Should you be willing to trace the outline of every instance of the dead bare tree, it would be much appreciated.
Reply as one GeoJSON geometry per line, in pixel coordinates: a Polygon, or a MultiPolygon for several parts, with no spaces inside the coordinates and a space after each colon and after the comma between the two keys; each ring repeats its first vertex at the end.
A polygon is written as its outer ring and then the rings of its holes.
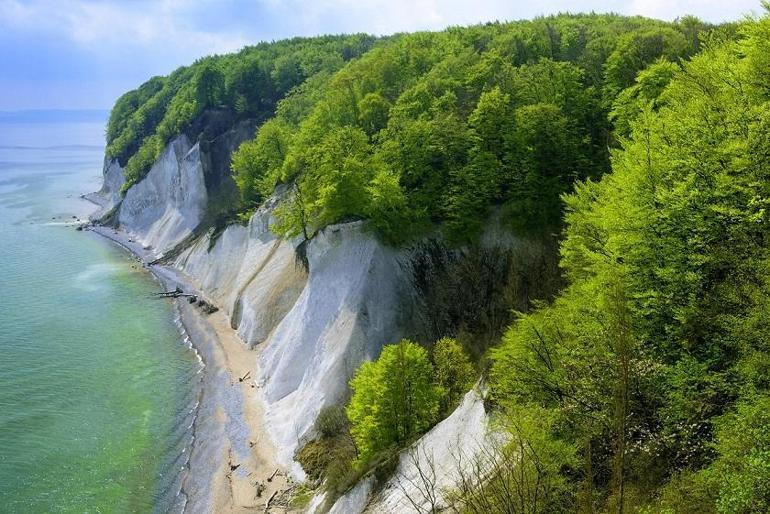
{"type": "Polygon", "coordinates": [[[408,449],[406,457],[415,473],[410,473],[410,466],[400,467],[396,477],[396,483],[399,489],[407,499],[417,513],[422,514],[436,514],[440,509],[440,492],[438,488],[438,476],[436,470],[435,460],[433,454],[428,452],[424,445],[417,444],[408,449]]]}
{"type": "Polygon", "coordinates": [[[536,448],[514,427],[512,440],[491,440],[479,447],[473,455],[468,455],[461,451],[453,452],[456,478],[453,491],[447,495],[449,506],[453,511],[474,514],[504,513],[509,514],[536,514],[545,510],[547,499],[551,496],[552,481],[536,448]]]}

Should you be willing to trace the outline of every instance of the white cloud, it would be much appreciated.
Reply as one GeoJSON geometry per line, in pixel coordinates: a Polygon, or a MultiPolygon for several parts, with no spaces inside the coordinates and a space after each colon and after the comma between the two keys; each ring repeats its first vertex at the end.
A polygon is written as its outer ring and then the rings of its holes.
{"type": "Polygon", "coordinates": [[[136,45],[147,46],[183,46],[191,51],[203,54],[229,52],[242,47],[248,40],[245,35],[237,31],[215,32],[191,28],[184,11],[193,4],[188,0],[165,0],[157,2],[126,3],[97,2],[70,0],[35,0],[24,2],[17,0],[0,0],[0,25],[16,29],[23,28],[33,31],[62,37],[77,44],[97,50],[101,47],[128,46],[136,45]]]}
{"type": "Polygon", "coordinates": [[[628,12],[645,16],[670,20],[686,14],[692,14],[713,22],[736,20],[753,11],[757,14],[760,10],[760,0],[631,0],[628,12]]]}
{"type": "Polygon", "coordinates": [[[259,0],[260,4],[265,10],[281,17],[281,29],[291,28],[293,34],[312,34],[345,31],[350,32],[361,31],[379,34],[389,34],[395,32],[443,28],[450,25],[462,25],[495,20],[513,20],[563,12],[615,12],[640,15],[671,20],[686,14],[693,14],[711,22],[718,22],[738,19],[751,10],[759,11],[760,0],[313,0],[259,0]]]}
{"type": "Polygon", "coordinates": [[[517,17],[522,17],[521,3],[502,0],[365,0],[318,0],[311,2],[300,0],[263,0],[262,5],[275,13],[294,16],[293,23],[307,33],[332,32],[343,30],[347,32],[367,32],[377,34],[445,28],[450,25],[467,24],[517,17]]]}

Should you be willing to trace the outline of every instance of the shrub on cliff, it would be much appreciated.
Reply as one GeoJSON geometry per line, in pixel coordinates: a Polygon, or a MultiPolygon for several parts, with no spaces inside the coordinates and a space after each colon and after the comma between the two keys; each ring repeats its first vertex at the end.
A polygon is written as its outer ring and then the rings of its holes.
{"type": "Polygon", "coordinates": [[[443,338],[435,343],[433,350],[433,360],[435,367],[435,381],[442,391],[441,406],[441,412],[445,415],[450,413],[457,405],[464,394],[468,392],[477,378],[475,370],[462,346],[455,339],[443,338]]]}
{"type": "Polygon", "coordinates": [[[261,128],[255,140],[245,142],[232,154],[231,167],[235,181],[241,193],[242,202],[244,207],[256,206],[271,194],[280,176],[280,169],[286,156],[286,152],[291,141],[291,133],[289,128],[281,119],[273,119],[265,123],[261,128]]]}
{"type": "Polygon", "coordinates": [[[307,441],[298,451],[296,457],[303,469],[312,480],[326,480],[328,488],[334,489],[334,484],[342,482],[354,472],[353,465],[357,452],[355,444],[350,432],[350,424],[344,407],[340,405],[331,405],[321,409],[314,424],[315,439],[307,441]]]}

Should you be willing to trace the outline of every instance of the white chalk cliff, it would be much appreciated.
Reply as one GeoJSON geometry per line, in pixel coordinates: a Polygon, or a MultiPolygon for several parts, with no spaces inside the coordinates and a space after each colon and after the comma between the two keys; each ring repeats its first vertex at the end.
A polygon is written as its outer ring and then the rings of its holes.
{"type": "MultiPolygon", "coordinates": [[[[300,440],[307,435],[321,407],[346,400],[348,379],[362,361],[377,357],[383,345],[398,340],[410,317],[414,295],[409,281],[408,254],[383,246],[357,222],[327,227],[308,242],[305,249],[308,271],[297,257],[295,248],[301,241],[277,238],[269,229],[277,198],[273,198],[254,214],[247,226],[231,224],[221,234],[205,233],[180,252],[170,264],[190,278],[215,304],[226,311],[244,343],[265,345],[259,356],[262,376],[258,377],[266,405],[266,422],[278,450],[280,463],[303,475],[292,459],[300,440]]],[[[194,231],[204,218],[207,195],[202,160],[198,145],[192,145],[184,134],[170,143],[143,179],[128,189],[117,211],[117,224],[139,242],[151,248],[159,256],[176,246],[194,231]]],[[[120,191],[113,177],[120,168],[114,162],[105,166],[105,190],[120,191]]]]}
{"type": "MultiPolygon", "coordinates": [[[[170,143],[143,179],[129,188],[121,202],[122,171],[117,162],[105,162],[105,184],[99,194],[105,205],[116,209],[112,221],[159,257],[175,248],[168,264],[187,276],[210,300],[229,315],[232,325],[246,345],[261,345],[257,394],[264,400],[265,423],[278,451],[277,460],[300,478],[304,473],[292,459],[302,439],[309,435],[320,408],[347,400],[349,379],[361,362],[377,357],[383,345],[397,341],[413,328],[418,296],[412,284],[411,250],[396,250],[383,245],[358,222],[329,226],[317,234],[303,249],[306,260],[297,258],[300,241],[277,238],[270,230],[272,214],[281,194],[276,195],[254,214],[247,225],[232,224],[216,235],[213,230],[201,234],[201,223],[205,218],[209,193],[206,188],[206,156],[182,134],[170,143]]],[[[467,396],[459,410],[423,438],[431,451],[440,452],[439,442],[457,437],[476,439],[486,427],[481,400],[467,396]]],[[[339,501],[338,512],[354,512],[368,504],[378,512],[406,512],[403,498],[389,485],[371,500],[371,483],[364,483],[339,501]]]]}
{"type": "Polygon", "coordinates": [[[192,145],[186,136],[182,135],[172,141],[163,151],[146,176],[139,182],[127,190],[119,209],[118,222],[121,227],[134,236],[136,240],[162,254],[183,240],[199,225],[205,212],[207,196],[200,153],[198,144],[192,145]]]}
{"type": "MultiPolygon", "coordinates": [[[[279,453],[279,463],[290,467],[299,441],[308,434],[319,411],[324,406],[344,401],[349,378],[361,362],[377,357],[383,345],[398,340],[409,313],[410,299],[415,295],[410,290],[404,255],[380,244],[358,222],[327,227],[309,242],[306,249],[308,273],[296,256],[293,242],[276,238],[268,228],[272,207],[271,203],[254,214],[247,227],[231,225],[212,244],[208,234],[175,258],[174,266],[187,275],[230,315],[232,324],[246,344],[264,344],[259,356],[260,382],[264,393],[266,421],[279,453]]],[[[295,466],[295,474],[302,472],[295,466]]]]}

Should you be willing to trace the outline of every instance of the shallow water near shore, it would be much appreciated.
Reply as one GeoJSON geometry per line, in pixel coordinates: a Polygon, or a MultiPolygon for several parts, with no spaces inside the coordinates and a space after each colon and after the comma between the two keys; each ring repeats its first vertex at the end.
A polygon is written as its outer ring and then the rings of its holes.
{"type": "Polygon", "coordinates": [[[197,400],[200,365],[181,337],[171,302],[148,298],[160,286],[127,253],[92,233],[75,231],[75,216],[83,220],[94,207],[78,197],[82,193],[99,189],[103,152],[103,125],[90,123],[0,124],[0,512],[125,512],[166,511],[175,501],[190,439],[191,411],[197,400]]]}

